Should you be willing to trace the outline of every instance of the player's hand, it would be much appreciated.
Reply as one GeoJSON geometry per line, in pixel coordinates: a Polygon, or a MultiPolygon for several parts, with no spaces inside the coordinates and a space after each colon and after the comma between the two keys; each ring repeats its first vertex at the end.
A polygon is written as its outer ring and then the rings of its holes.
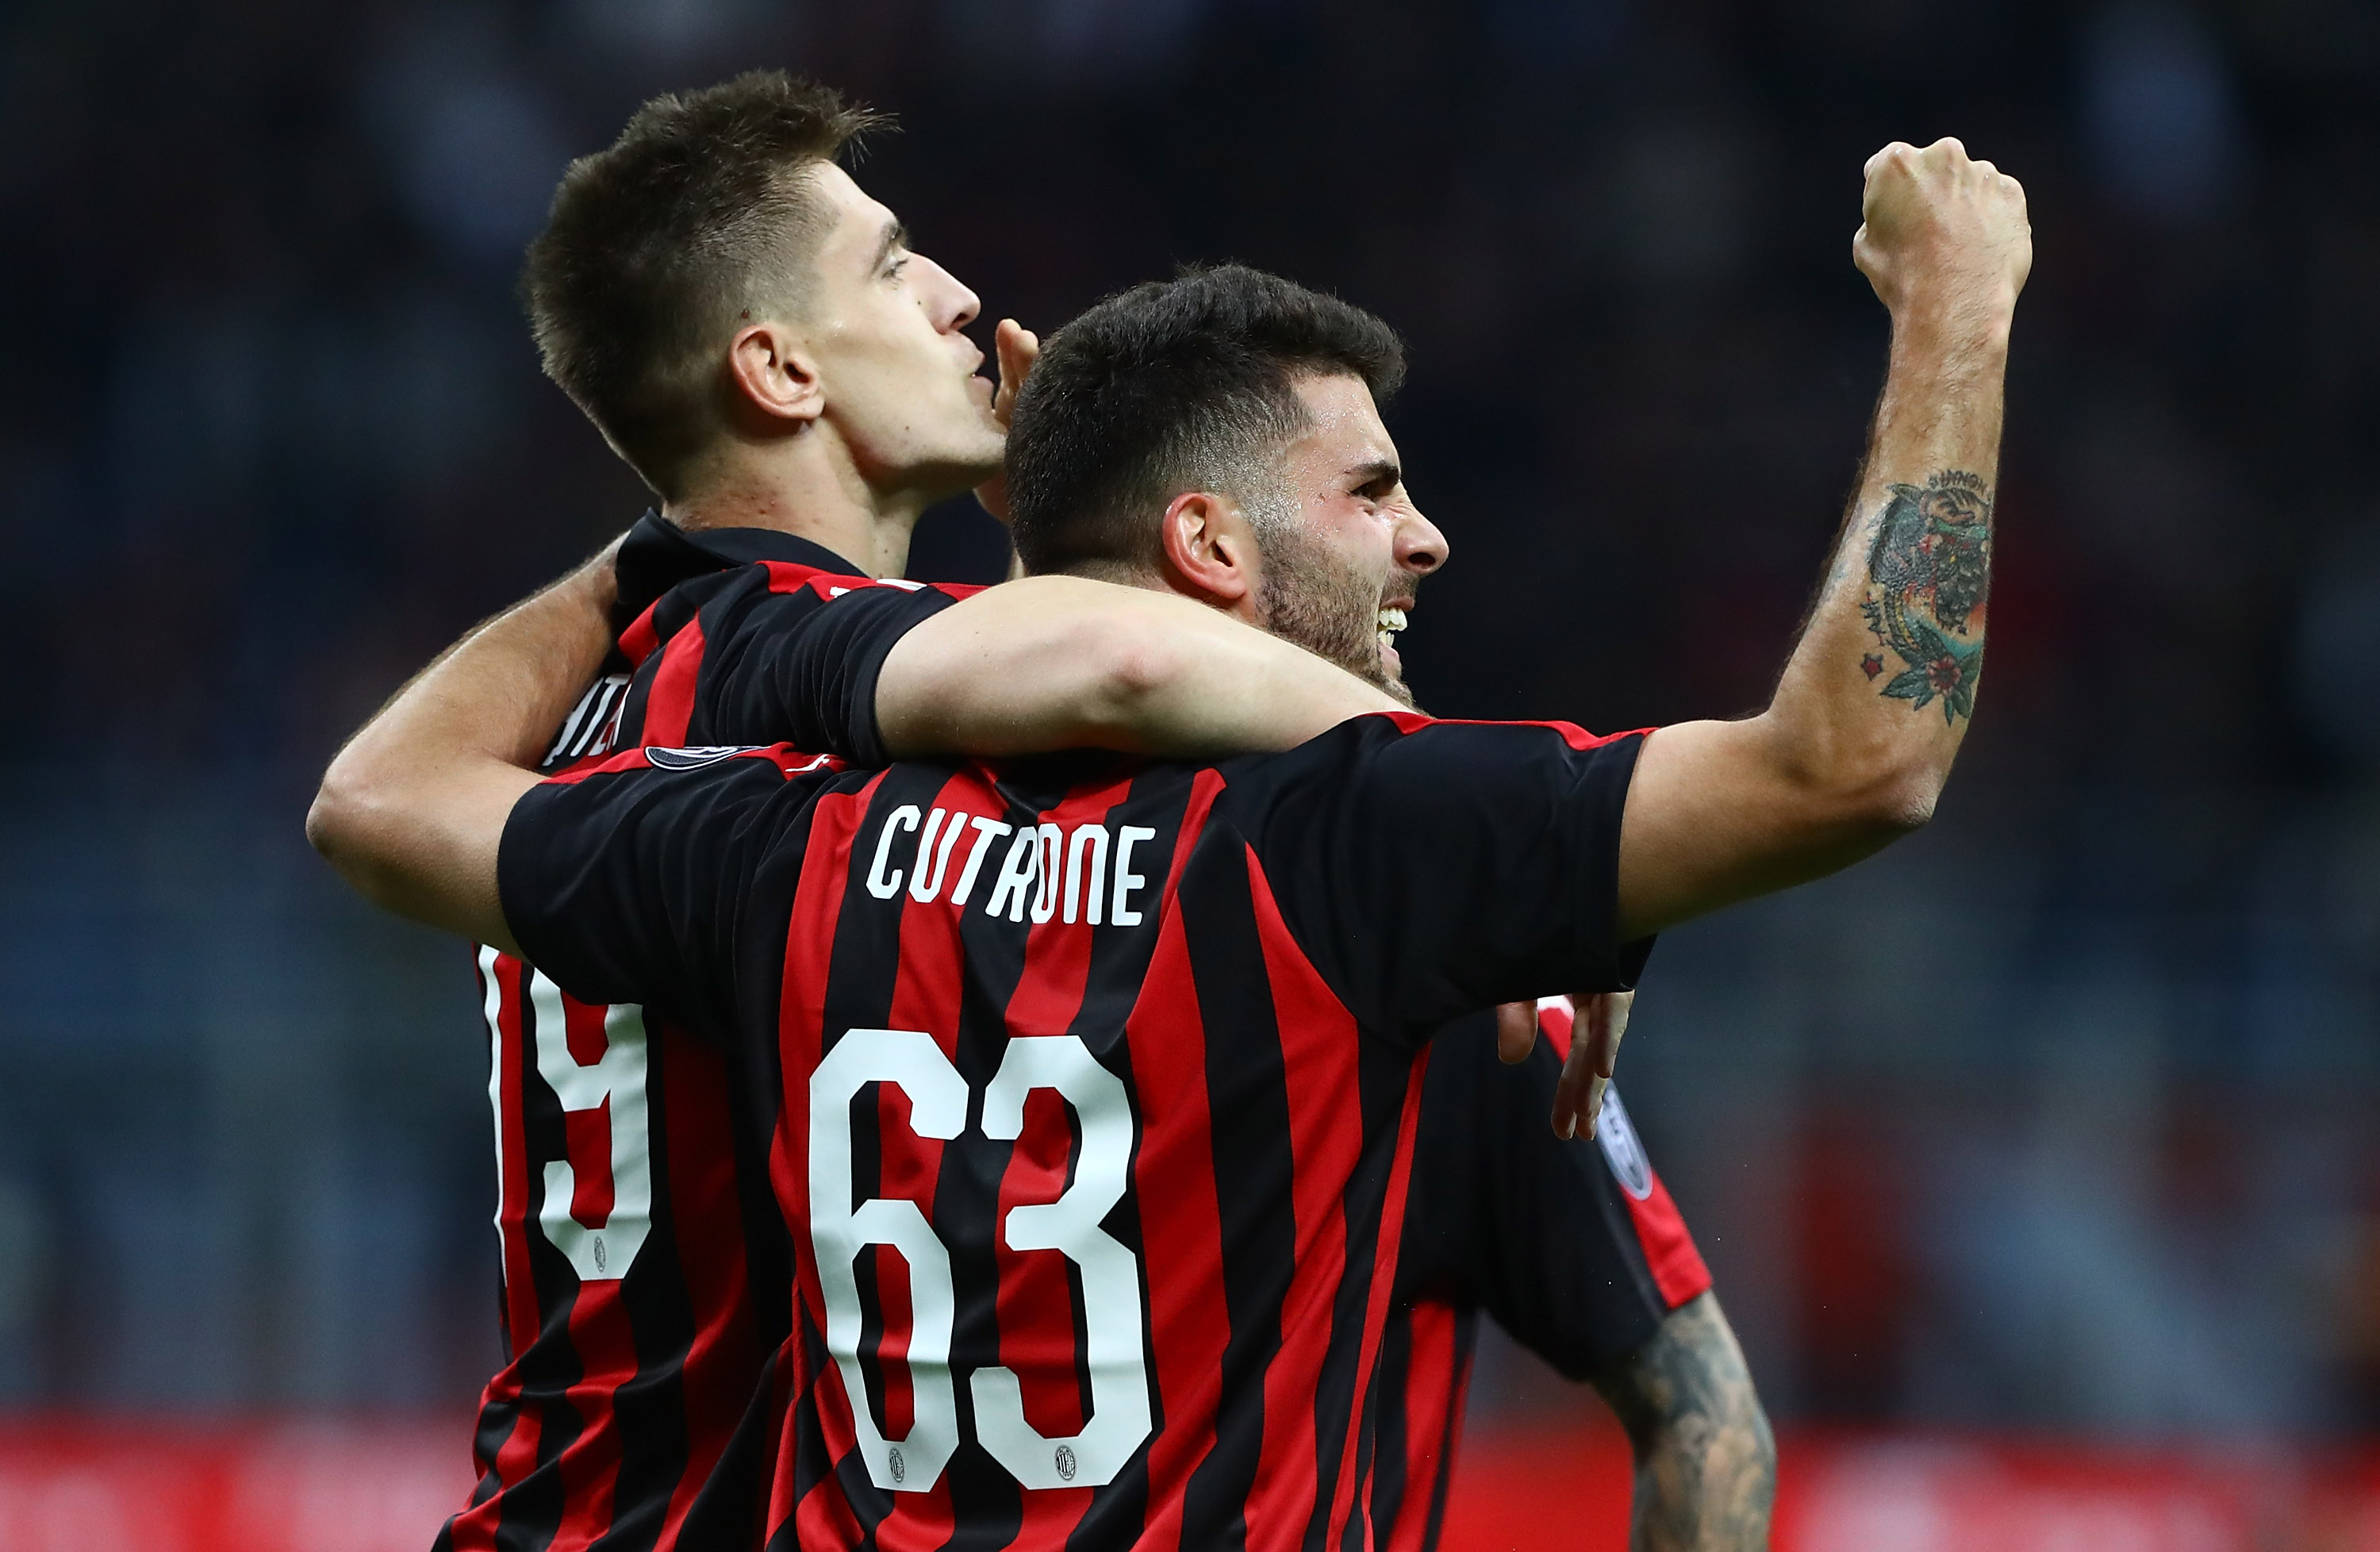
{"type": "Polygon", "coordinates": [[[2022,187],[1988,162],[1971,159],[1960,140],[1946,138],[1922,150],[1896,141],[1875,153],[1865,164],[1862,225],[1853,239],[1853,259],[1898,321],[1929,314],[1931,321],[1983,327],[2004,324],[2030,273],[2032,239],[2022,187]]]}
{"type": "MultiPolygon", "coordinates": [[[[1013,319],[1003,319],[995,331],[995,349],[999,369],[999,380],[992,404],[992,415],[1004,434],[1012,421],[1016,395],[1038,358],[1040,347],[1038,336],[1013,319]]],[[[1009,512],[1004,471],[976,489],[975,495],[986,511],[1003,523],[1008,520],[1009,512]]]]}
{"type": "Polygon", "coordinates": [[[1565,1138],[1594,1135],[1604,1095],[1616,1068],[1617,1053],[1630,1018],[1634,992],[1574,995],[1575,1014],[1570,1049],[1557,1085],[1551,1121],[1556,1135],[1565,1138]]]}
{"type": "Polygon", "coordinates": [[[1539,1037],[1538,1007],[1535,1000],[1500,1004],[1496,1008],[1498,1057],[1506,1065],[1515,1065],[1526,1061],[1539,1037]]]}

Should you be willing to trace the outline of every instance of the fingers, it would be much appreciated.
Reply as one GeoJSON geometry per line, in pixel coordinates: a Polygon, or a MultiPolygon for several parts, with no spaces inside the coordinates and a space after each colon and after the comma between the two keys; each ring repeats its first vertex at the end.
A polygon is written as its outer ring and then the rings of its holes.
{"type": "Polygon", "coordinates": [[[1500,1004],[1496,1009],[1497,1048],[1499,1060],[1509,1066],[1527,1061],[1537,1037],[1537,1009],[1534,1001],[1500,1004]]]}
{"type": "Polygon", "coordinates": [[[1038,336],[1013,319],[1002,319],[995,333],[995,347],[999,362],[999,382],[994,399],[994,415],[1003,428],[1009,425],[1017,394],[1038,358],[1040,347],[1038,336]]]}
{"type": "Polygon", "coordinates": [[[1618,1050],[1633,1009],[1633,992],[1597,994],[1592,1000],[1595,1005],[1590,1014],[1588,1035],[1593,1046],[1592,1055],[1597,1073],[1606,1080],[1614,1075],[1618,1050]]]}
{"type": "Polygon", "coordinates": [[[1595,1071],[1588,1041],[1574,1039],[1557,1083],[1551,1120],[1555,1135],[1568,1140],[1580,1135],[1583,1125],[1586,1135],[1592,1135],[1594,1115],[1600,1103],[1601,1091],[1606,1080],[1595,1071]]]}
{"type": "Polygon", "coordinates": [[[1633,992],[1578,994],[1573,998],[1576,1012],[1571,1049],[1557,1085],[1551,1123],[1557,1135],[1566,1138],[1594,1134],[1605,1092],[1615,1071],[1618,1050],[1633,1010],[1633,992]]]}

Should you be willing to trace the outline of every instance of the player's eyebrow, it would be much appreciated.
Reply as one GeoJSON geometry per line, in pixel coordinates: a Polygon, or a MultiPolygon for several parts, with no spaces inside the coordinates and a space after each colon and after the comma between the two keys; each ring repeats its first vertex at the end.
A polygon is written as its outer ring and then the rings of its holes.
{"type": "Polygon", "coordinates": [[[880,268],[893,249],[906,246],[909,234],[904,223],[895,218],[887,223],[868,268],[871,274],[880,268]]]}
{"type": "Polygon", "coordinates": [[[1393,459],[1375,458],[1352,467],[1344,471],[1344,477],[1355,482],[1356,488],[1382,482],[1391,486],[1402,483],[1401,467],[1393,459]]]}

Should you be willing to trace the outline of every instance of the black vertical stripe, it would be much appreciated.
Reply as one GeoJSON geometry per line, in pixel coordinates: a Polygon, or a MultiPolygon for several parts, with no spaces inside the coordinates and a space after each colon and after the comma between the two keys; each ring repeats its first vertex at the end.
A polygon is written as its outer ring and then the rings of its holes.
{"type": "MultiPolygon", "coordinates": [[[[854,833],[823,996],[820,1056],[832,1051],[849,1029],[887,1028],[899,977],[902,919],[905,893],[879,903],[864,884],[873,860],[874,843],[892,811],[906,804],[929,810],[948,775],[941,767],[905,766],[888,771],[878,784],[854,833]]],[[[871,1247],[857,1257],[854,1267],[861,1311],[860,1364],[868,1394],[850,1398],[855,1409],[867,1406],[880,1433],[885,1433],[886,1375],[879,1354],[883,1335],[882,1308],[875,1270],[880,1253],[871,1247]]],[[[880,1194],[884,1139],[880,1134],[880,1085],[863,1085],[852,1100],[852,1179],[855,1202],[880,1194]]],[[[873,1546],[876,1527],[897,1508],[900,1494],[875,1486],[856,1453],[836,1463],[835,1474],[849,1492],[865,1546],[873,1546]]],[[[953,1142],[943,1143],[943,1172],[947,1177],[953,1142]]],[[[965,1290],[955,1287],[964,1310],[965,1290]]],[[[914,831],[906,839],[914,851],[914,831]]]]}
{"type": "MultiPolygon", "coordinates": [[[[1333,1301],[1331,1335],[1318,1372],[1313,1412],[1318,1474],[1316,1507],[1304,1541],[1310,1552],[1324,1546],[1351,1428],[1360,1425],[1358,1386],[1364,1354],[1364,1328],[1374,1279],[1386,1198],[1391,1182],[1402,1111],[1409,1090],[1416,1079],[1415,1052],[1362,1037],[1357,1059],[1357,1101],[1362,1129],[1359,1156],[1341,1196],[1346,1266],[1333,1301]]],[[[1359,1493],[1351,1511],[1351,1523],[1361,1523],[1368,1510],[1359,1493]]]]}
{"type": "Polygon", "coordinates": [[[1245,1546],[1245,1504],[1259,1464],[1265,1425],[1264,1375],[1281,1349],[1280,1314],[1294,1271],[1293,1158],[1285,1073],[1276,1010],[1254,913],[1245,850],[1237,835],[1212,825],[1201,834],[1184,871],[1178,902],[1203,1025],[1212,1154],[1220,1218],[1221,1278],[1229,1330],[1222,1364],[1222,1400],[1212,1452],[1194,1471],[1185,1494],[1182,1537],[1184,1547],[1206,1550],[1245,1546]]]}
{"type": "MultiPolygon", "coordinates": [[[[1001,789],[1012,833],[988,842],[983,867],[958,918],[960,1005],[957,1011],[957,1064],[969,1087],[969,1131],[948,1149],[935,1205],[936,1225],[944,1227],[960,1298],[953,1339],[953,1371],[961,1439],[946,1476],[954,1527],[950,1546],[978,1552],[997,1552],[1015,1542],[1024,1516],[1023,1489],[980,1444],[970,1380],[975,1369],[1000,1364],[997,1234],[1000,1189],[1016,1144],[981,1134],[981,1097],[999,1068],[1008,1043],[1006,1011],[1025,976],[1030,927],[987,915],[998,867],[1017,835],[1035,824],[1060,794],[1014,785],[1001,789]]],[[[946,898],[974,842],[964,838],[954,850],[942,888],[946,898]]]]}
{"type": "Polygon", "coordinates": [[[824,1433],[819,1416],[820,1377],[832,1361],[825,1343],[824,1333],[804,1314],[797,1322],[794,1340],[802,1345],[802,1371],[808,1379],[790,1410],[783,1446],[793,1451],[791,1476],[792,1497],[784,1522],[773,1529],[768,1546],[774,1552],[781,1535],[788,1546],[793,1545],[802,1502],[836,1469],[827,1453],[824,1433]]]}
{"type": "Polygon", "coordinates": [[[1407,1489],[1407,1468],[1410,1459],[1409,1383],[1415,1356],[1412,1306],[1400,1304],[1390,1310],[1375,1367],[1376,1421],[1374,1468],[1371,1494],[1371,1518],[1377,1533],[1383,1538],[1395,1523],[1407,1489]]]}
{"type": "MultiPolygon", "coordinates": [[[[1152,876],[1150,900],[1139,928],[1121,928],[1105,919],[1094,936],[1084,1001],[1073,1029],[1124,1085],[1135,1127],[1130,1178],[1135,1178],[1149,1123],[1123,1032],[1140,995],[1157,943],[1160,913],[1153,904],[1165,877],[1144,867],[1152,876]]],[[[1129,1190],[1101,1226],[1132,1254],[1140,1281],[1144,1374],[1148,1377],[1151,1432],[1116,1478],[1097,1492],[1068,1542],[1069,1552],[1127,1546],[1137,1538],[1147,1520],[1149,1500],[1148,1453],[1167,1425],[1154,1340],[1148,1314],[1153,1306],[1136,1195],[1129,1190]]],[[[1138,779],[1105,820],[1112,839],[1125,823],[1151,828],[1158,833],[1143,844],[1145,856],[1171,860],[1178,844],[1186,786],[1177,772],[1138,779]]],[[[1107,881],[1111,904],[1115,860],[1112,841],[1107,881]]]]}
{"type": "Polygon", "coordinates": [[[539,1011],[529,989],[534,968],[523,964],[516,982],[520,1037],[514,1055],[524,1159],[523,1241],[540,1327],[535,1338],[515,1362],[521,1407],[540,1419],[535,1461],[529,1474],[503,1492],[497,1540],[505,1546],[534,1552],[552,1544],[565,1510],[560,1468],[560,1454],[578,1438],[586,1425],[567,1393],[585,1377],[585,1369],[570,1333],[568,1320],[578,1285],[574,1268],[540,1230],[544,1194],[542,1161],[568,1157],[562,1108],[538,1069],[539,1011]]]}
{"type": "Polygon", "coordinates": [[[1440,1539],[1449,1497],[1459,1431],[1465,1408],[1468,1380],[1477,1339],[1477,1315],[1475,1309],[1465,1307],[1456,1310],[1451,1358],[1455,1371],[1442,1414],[1429,1422],[1438,1430],[1438,1448],[1423,1552],[1434,1552],[1440,1539]]]}
{"type": "Polygon", "coordinates": [[[613,1425],[624,1445],[614,1473],[612,1527],[595,1544],[603,1552],[647,1552],[660,1537],[673,1494],[685,1475],[689,1455],[682,1368],[698,1329],[682,1255],[710,1253],[679,1243],[666,1142],[667,1102],[673,1061],[699,1053],[678,1051],[665,1029],[647,1025],[647,1103],[650,1219],[647,1240],[616,1288],[630,1326],[638,1366],[635,1376],[613,1392],[613,1425]]]}

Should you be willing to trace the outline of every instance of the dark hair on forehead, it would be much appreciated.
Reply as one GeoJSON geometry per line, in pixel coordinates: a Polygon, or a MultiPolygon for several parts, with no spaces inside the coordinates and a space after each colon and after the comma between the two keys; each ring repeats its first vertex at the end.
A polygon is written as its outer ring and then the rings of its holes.
{"type": "Polygon", "coordinates": [[[1247,503],[1258,497],[1285,444],[1311,421],[1293,387],[1296,377],[1317,373],[1357,376],[1383,402],[1396,390],[1403,372],[1402,345],[1386,322],[1356,307],[1261,271],[1231,265],[1186,271],[1173,281],[1144,284],[1103,300],[1059,330],[1047,344],[1016,403],[1006,453],[1013,537],[1026,570],[1045,572],[1106,565],[1142,571],[1160,564],[1160,523],[1167,503],[1184,491],[1217,491],[1247,503]]]}
{"type": "Polygon", "coordinates": [[[773,71],[753,71],[700,91],[661,95],[644,103],[612,146],[571,164],[555,192],[546,226],[528,249],[522,289],[545,369],[648,483],[672,496],[676,468],[712,435],[711,404],[724,348],[744,314],[797,315],[808,297],[816,249],[830,223],[811,174],[863,134],[889,122],[826,87],[773,71]]]}

